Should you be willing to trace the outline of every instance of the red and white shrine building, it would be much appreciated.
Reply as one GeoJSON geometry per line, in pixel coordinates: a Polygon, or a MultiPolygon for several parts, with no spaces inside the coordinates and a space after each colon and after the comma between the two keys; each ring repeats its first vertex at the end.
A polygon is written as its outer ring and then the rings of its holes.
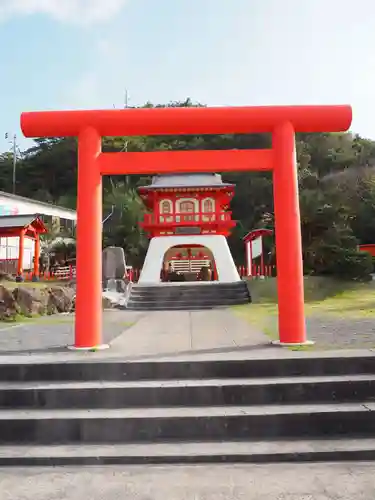
{"type": "Polygon", "coordinates": [[[21,276],[25,270],[29,271],[33,270],[34,274],[38,274],[38,268],[40,249],[40,243],[39,236],[47,231],[44,222],[50,220],[54,221],[54,225],[60,226],[60,220],[64,225],[75,226],[77,216],[76,211],[12,194],[0,191],[0,270],[21,276]]]}
{"type": "Polygon", "coordinates": [[[211,264],[215,279],[220,282],[237,282],[241,280],[232,257],[226,238],[236,224],[229,209],[230,203],[234,195],[234,185],[222,182],[221,176],[217,174],[177,174],[175,175],[160,175],[153,177],[151,185],[140,187],[138,191],[148,210],[141,225],[151,239],[139,280],[139,285],[157,283],[161,282],[161,270],[170,267],[174,270],[194,274],[205,264],[211,264]]]}

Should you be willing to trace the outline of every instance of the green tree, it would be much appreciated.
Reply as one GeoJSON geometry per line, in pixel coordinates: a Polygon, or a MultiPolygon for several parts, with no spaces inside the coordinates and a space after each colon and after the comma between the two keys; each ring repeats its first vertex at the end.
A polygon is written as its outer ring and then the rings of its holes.
{"type": "Polygon", "coordinates": [[[147,247],[147,239],[139,227],[142,220],[145,209],[141,200],[135,191],[127,188],[126,183],[111,186],[104,194],[104,212],[109,214],[113,211],[112,216],[104,223],[103,228],[104,246],[119,246],[124,248],[125,253],[128,264],[138,267],[142,264],[147,247]]]}

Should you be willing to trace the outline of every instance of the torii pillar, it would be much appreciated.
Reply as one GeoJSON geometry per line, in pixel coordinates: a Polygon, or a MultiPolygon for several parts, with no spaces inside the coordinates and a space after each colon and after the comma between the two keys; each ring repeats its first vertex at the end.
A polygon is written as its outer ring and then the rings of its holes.
{"type": "Polygon", "coordinates": [[[26,137],[78,137],[79,149],[78,183],[77,252],[77,278],[75,344],[76,349],[95,350],[106,346],[102,344],[101,265],[101,237],[102,225],[101,176],[138,174],[241,171],[273,171],[278,281],[279,341],[280,345],[303,345],[307,343],[305,326],[301,236],[296,159],[295,154],[295,133],[342,132],[349,128],[352,120],[352,111],[349,105],[337,106],[298,106],[186,108],[146,108],[114,110],[86,111],[36,112],[23,113],[21,117],[21,127],[26,137]],[[101,153],[101,137],[107,136],[189,135],[218,134],[249,134],[254,133],[272,133],[272,149],[264,150],[177,151],[101,153]]]}

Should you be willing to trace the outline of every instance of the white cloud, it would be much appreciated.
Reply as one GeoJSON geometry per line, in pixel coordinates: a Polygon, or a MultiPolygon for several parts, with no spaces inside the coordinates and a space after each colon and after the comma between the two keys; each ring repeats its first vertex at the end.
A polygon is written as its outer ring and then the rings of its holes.
{"type": "Polygon", "coordinates": [[[124,7],[128,0],[0,0],[0,19],[7,19],[18,16],[25,16],[33,14],[45,14],[61,22],[67,22],[75,24],[91,24],[106,21],[112,18],[124,7]]]}

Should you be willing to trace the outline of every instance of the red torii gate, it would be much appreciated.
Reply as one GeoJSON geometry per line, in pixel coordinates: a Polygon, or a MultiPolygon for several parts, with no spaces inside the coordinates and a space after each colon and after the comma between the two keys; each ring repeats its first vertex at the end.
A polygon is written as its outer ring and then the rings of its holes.
{"type": "Polygon", "coordinates": [[[305,325],[302,254],[295,145],[295,132],[341,132],[349,129],[352,118],[352,108],[347,105],[337,106],[291,106],[247,107],[181,108],[148,108],[113,110],[30,112],[21,114],[21,127],[25,137],[78,137],[77,264],[76,316],[75,327],[75,349],[96,349],[101,347],[102,337],[102,299],[101,280],[102,232],[102,175],[204,172],[242,171],[253,170],[273,171],[278,280],[279,335],[280,344],[303,344],[307,342],[305,325]],[[183,135],[196,134],[231,134],[236,133],[272,133],[272,150],[177,151],[101,153],[101,140],[103,136],[183,135]]]}

